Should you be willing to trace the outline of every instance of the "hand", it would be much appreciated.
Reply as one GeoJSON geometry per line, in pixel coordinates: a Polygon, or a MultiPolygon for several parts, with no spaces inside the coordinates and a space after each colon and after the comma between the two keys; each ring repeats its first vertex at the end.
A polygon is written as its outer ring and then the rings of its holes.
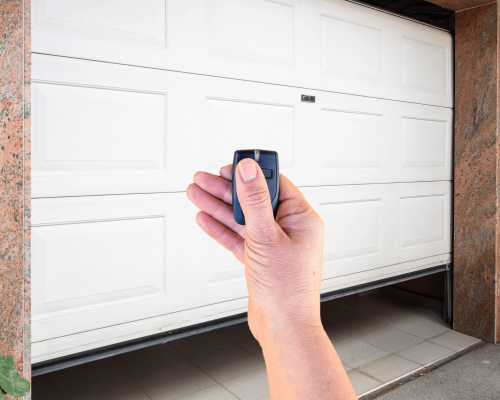
{"type": "Polygon", "coordinates": [[[244,159],[238,163],[235,174],[237,194],[245,217],[246,226],[239,226],[233,218],[231,185],[232,165],[223,167],[218,176],[202,172],[195,173],[194,182],[187,189],[188,198],[202,211],[195,217],[201,228],[219,243],[234,254],[237,259],[244,264],[249,296],[248,320],[251,331],[261,345],[264,354],[272,399],[301,400],[353,400],[357,398],[341,362],[322,326],[320,318],[320,291],[324,229],[323,222],[307,202],[299,190],[284,176],[280,174],[280,202],[277,215],[274,220],[267,183],[258,164],[253,159],[244,159]]]}
{"type": "Polygon", "coordinates": [[[232,164],[222,168],[219,176],[203,172],[197,172],[194,177],[194,183],[187,188],[187,196],[201,211],[196,218],[197,222],[202,229],[219,243],[234,254],[237,259],[244,264],[249,296],[248,320],[251,331],[262,345],[278,332],[283,329],[301,329],[305,325],[321,327],[319,305],[319,300],[322,271],[322,258],[324,229],[322,220],[307,202],[299,190],[284,176],[280,174],[280,203],[275,221],[273,215],[267,183],[258,164],[253,159],[244,159],[238,165],[235,172],[237,193],[245,216],[246,226],[242,226],[236,223],[233,218],[231,185],[232,164]]]}

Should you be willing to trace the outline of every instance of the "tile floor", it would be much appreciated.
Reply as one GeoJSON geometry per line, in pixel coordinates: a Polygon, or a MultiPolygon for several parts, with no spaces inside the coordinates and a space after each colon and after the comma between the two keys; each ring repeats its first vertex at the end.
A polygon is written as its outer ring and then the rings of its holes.
{"type": "MultiPolygon", "coordinates": [[[[190,337],[59,371],[33,378],[33,400],[219,400],[261,400],[270,399],[264,359],[258,342],[254,339],[245,323],[190,337]]],[[[323,303],[322,312],[324,326],[342,361],[358,396],[467,346],[474,345],[478,340],[450,330],[449,326],[442,322],[440,312],[403,303],[398,299],[375,294],[367,296],[350,296],[323,303]]]]}

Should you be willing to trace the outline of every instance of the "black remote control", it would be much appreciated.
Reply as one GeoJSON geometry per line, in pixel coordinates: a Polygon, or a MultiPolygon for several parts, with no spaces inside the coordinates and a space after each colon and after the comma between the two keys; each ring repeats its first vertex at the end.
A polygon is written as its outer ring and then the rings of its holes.
{"type": "Polygon", "coordinates": [[[242,211],[240,203],[237,196],[236,188],[235,173],[237,164],[243,159],[248,158],[254,159],[259,165],[266,179],[269,191],[274,217],[276,217],[278,207],[279,195],[279,176],[278,153],[274,151],[260,150],[238,150],[234,153],[232,177],[232,194],[234,218],[237,223],[241,225],[245,225],[245,218],[242,211]]]}

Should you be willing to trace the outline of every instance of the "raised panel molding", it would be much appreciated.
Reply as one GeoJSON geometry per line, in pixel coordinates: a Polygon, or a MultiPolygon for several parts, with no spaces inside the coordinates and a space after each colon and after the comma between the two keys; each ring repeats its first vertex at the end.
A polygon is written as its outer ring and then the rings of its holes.
{"type": "Polygon", "coordinates": [[[153,93],[64,84],[44,83],[34,81],[33,86],[33,174],[56,174],[90,172],[133,172],[146,170],[160,172],[164,172],[166,167],[165,143],[166,139],[166,94],[153,93]]]}
{"type": "Polygon", "coordinates": [[[242,149],[252,149],[275,150],[279,153],[280,172],[293,170],[294,144],[294,107],[291,105],[271,104],[233,99],[208,98],[210,133],[212,146],[210,168],[219,168],[224,165],[230,164],[235,150],[242,149]]]}
{"type": "Polygon", "coordinates": [[[447,49],[442,47],[403,37],[402,40],[402,46],[403,60],[402,64],[403,80],[403,87],[406,89],[432,93],[437,94],[448,94],[447,79],[448,70],[447,61],[449,62],[447,55],[447,49]]]}
{"type": "Polygon", "coordinates": [[[33,225],[33,260],[34,264],[33,277],[33,313],[35,317],[53,312],[98,305],[103,306],[110,303],[155,294],[165,294],[165,216],[145,218],[96,221],[68,222],[50,225],[33,225]]]}
{"type": "Polygon", "coordinates": [[[382,39],[382,31],[356,23],[339,19],[328,15],[321,15],[321,68],[324,73],[333,74],[349,78],[372,81],[381,81],[382,39]]]}
{"type": "Polygon", "coordinates": [[[438,195],[434,195],[405,197],[401,198],[400,224],[401,246],[403,248],[414,246],[418,246],[441,242],[445,240],[445,212],[449,212],[449,205],[445,206],[445,193],[438,195]]]}
{"type": "Polygon", "coordinates": [[[431,120],[403,117],[401,131],[401,168],[445,168],[448,163],[449,154],[448,147],[449,139],[447,121],[431,120]]]}
{"type": "Polygon", "coordinates": [[[243,63],[258,64],[281,67],[293,68],[294,31],[293,26],[293,7],[289,5],[267,0],[210,0],[209,25],[209,39],[210,45],[208,55],[212,57],[223,58],[227,60],[243,63]]]}
{"type": "Polygon", "coordinates": [[[381,125],[382,115],[350,111],[321,109],[321,139],[320,143],[321,159],[321,164],[322,168],[348,169],[351,168],[380,168],[381,144],[381,125]]]}
{"type": "Polygon", "coordinates": [[[129,45],[142,46],[165,49],[167,45],[167,0],[74,0],[70,1],[64,0],[35,0],[33,4],[33,24],[39,29],[58,31],[73,35],[88,37],[96,40],[115,41],[129,45]]]}
{"type": "Polygon", "coordinates": [[[357,200],[338,202],[325,202],[320,204],[320,215],[323,219],[325,226],[325,239],[324,262],[329,263],[359,257],[373,255],[379,252],[380,218],[380,199],[369,199],[365,200],[357,200]]]}

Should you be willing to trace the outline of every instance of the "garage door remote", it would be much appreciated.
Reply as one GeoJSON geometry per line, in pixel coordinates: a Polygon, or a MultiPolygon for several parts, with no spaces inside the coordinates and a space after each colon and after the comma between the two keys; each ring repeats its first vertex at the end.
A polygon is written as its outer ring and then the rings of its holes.
{"type": "Polygon", "coordinates": [[[237,164],[243,159],[248,158],[254,159],[259,164],[266,179],[269,191],[274,217],[276,217],[278,207],[279,193],[279,176],[278,153],[274,151],[260,150],[238,150],[234,153],[232,177],[232,193],[234,217],[236,222],[241,225],[245,225],[245,219],[237,195],[236,188],[235,173],[237,164]]]}

